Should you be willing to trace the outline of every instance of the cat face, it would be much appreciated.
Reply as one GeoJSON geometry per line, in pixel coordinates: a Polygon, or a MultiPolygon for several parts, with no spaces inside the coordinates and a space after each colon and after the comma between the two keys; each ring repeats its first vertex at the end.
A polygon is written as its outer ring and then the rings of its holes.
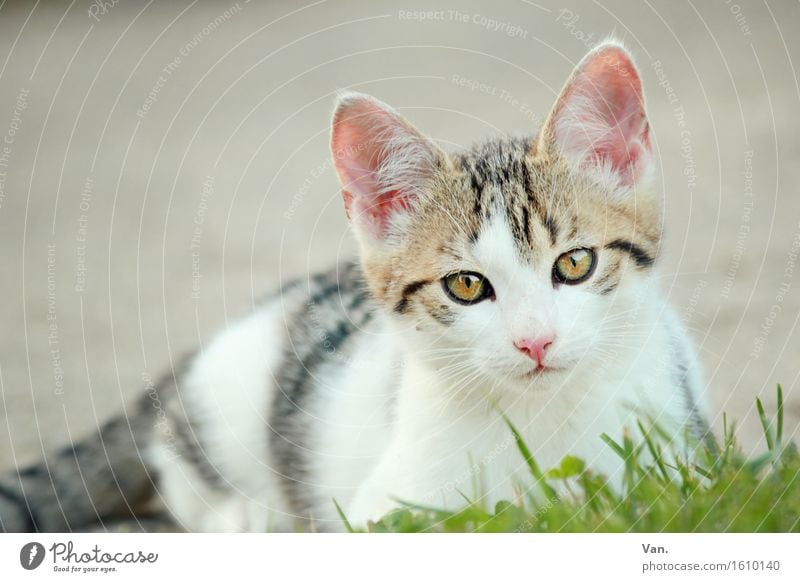
{"type": "Polygon", "coordinates": [[[415,349],[434,366],[524,385],[542,384],[603,359],[624,342],[636,341],[636,333],[625,327],[622,315],[631,308],[635,289],[648,276],[659,249],[661,210],[651,187],[654,163],[639,77],[628,53],[618,44],[605,44],[592,51],[574,70],[537,138],[492,140],[457,155],[447,155],[389,107],[366,95],[348,94],[341,98],[334,117],[332,150],[343,187],[345,205],[361,247],[361,257],[367,282],[378,303],[410,332],[415,349]]]}

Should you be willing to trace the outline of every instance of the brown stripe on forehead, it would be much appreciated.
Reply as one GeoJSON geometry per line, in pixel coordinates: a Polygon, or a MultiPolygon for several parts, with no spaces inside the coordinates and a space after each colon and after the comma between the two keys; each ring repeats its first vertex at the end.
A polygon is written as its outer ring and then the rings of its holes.
{"type": "Polygon", "coordinates": [[[479,180],[473,169],[470,169],[470,182],[474,195],[474,199],[473,214],[479,217],[482,215],[482,200],[484,183],[479,180]]]}
{"type": "Polygon", "coordinates": [[[524,159],[515,159],[511,164],[507,183],[505,184],[504,197],[508,222],[520,250],[524,254],[531,249],[533,242],[532,233],[534,227],[532,223],[534,215],[540,220],[543,212],[542,203],[531,185],[530,172],[524,159]]]}
{"type": "Polygon", "coordinates": [[[522,187],[527,203],[534,213],[538,214],[542,214],[542,203],[533,186],[529,168],[525,160],[520,160],[519,165],[519,172],[522,182],[522,187]]]}
{"type": "Polygon", "coordinates": [[[520,187],[523,191],[523,198],[527,197],[529,202],[534,205],[538,203],[533,191],[532,181],[527,163],[532,141],[528,138],[513,138],[515,139],[496,140],[484,143],[459,156],[460,165],[474,194],[473,211],[475,215],[485,220],[490,219],[497,194],[501,196],[520,187]]]}
{"type": "Polygon", "coordinates": [[[578,219],[578,215],[573,213],[571,216],[570,226],[570,230],[568,234],[567,238],[574,239],[577,235],[579,230],[578,219]]]}
{"type": "Polygon", "coordinates": [[[555,245],[558,238],[559,232],[558,227],[553,218],[548,214],[544,215],[543,222],[548,231],[550,239],[552,245],[555,245]]]}
{"type": "Polygon", "coordinates": [[[506,222],[511,231],[512,236],[520,250],[524,252],[526,245],[529,246],[530,239],[529,234],[530,218],[528,209],[524,202],[520,203],[512,193],[504,196],[505,204],[505,212],[506,222]]]}
{"type": "Polygon", "coordinates": [[[605,245],[605,249],[616,250],[628,253],[637,266],[643,268],[648,268],[654,263],[655,258],[640,246],[630,241],[622,239],[617,239],[605,245]]]}
{"type": "Polygon", "coordinates": [[[431,280],[419,280],[408,284],[403,288],[402,297],[397,303],[394,308],[394,311],[401,314],[406,312],[409,306],[411,297],[425,286],[431,283],[431,280]]]}
{"type": "Polygon", "coordinates": [[[478,158],[469,163],[465,164],[465,169],[469,174],[470,182],[475,198],[473,213],[480,219],[489,219],[491,213],[494,200],[494,193],[486,191],[487,185],[498,182],[492,175],[492,169],[485,158],[478,158]]]}

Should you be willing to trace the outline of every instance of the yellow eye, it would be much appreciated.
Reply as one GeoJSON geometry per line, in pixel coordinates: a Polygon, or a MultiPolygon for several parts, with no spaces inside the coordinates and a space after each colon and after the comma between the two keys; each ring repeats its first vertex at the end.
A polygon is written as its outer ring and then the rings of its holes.
{"type": "Polygon", "coordinates": [[[582,282],[589,278],[594,271],[595,263],[595,255],[593,250],[585,248],[579,248],[567,252],[558,257],[554,265],[553,272],[553,278],[555,282],[567,284],[577,284],[582,282]]]}
{"type": "Polygon", "coordinates": [[[465,304],[473,304],[493,296],[494,292],[488,280],[478,273],[472,272],[458,272],[447,276],[442,279],[444,289],[450,298],[458,303],[465,304]]]}

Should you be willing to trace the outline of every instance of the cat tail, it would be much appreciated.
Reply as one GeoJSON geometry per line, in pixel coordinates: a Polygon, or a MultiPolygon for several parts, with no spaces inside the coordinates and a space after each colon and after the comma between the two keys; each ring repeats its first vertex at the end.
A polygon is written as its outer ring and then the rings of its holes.
{"type": "Polygon", "coordinates": [[[10,473],[0,473],[0,532],[62,532],[84,527],[108,517],[132,517],[135,511],[154,491],[154,485],[144,459],[153,438],[157,410],[149,396],[144,394],[130,414],[117,417],[107,422],[95,433],[84,440],[67,446],[38,463],[10,473]]]}

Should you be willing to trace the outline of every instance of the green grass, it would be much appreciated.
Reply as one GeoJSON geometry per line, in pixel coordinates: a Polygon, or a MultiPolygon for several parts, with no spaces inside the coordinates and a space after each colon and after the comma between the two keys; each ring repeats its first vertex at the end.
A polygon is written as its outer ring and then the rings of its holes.
{"type": "MultiPolygon", "coordinates": [[[[567,456],[559,466],[546,471],[541,470],[514,426],[506,419],[520,453],[530,472],[530,487],[518,500],[498,502],[492,509],[474,501],[457,512],[407,505],[369,526],[369,531],[378,532],[777,532],[800,531],[800,456],[794,443],[785,443],[783,439],[783,396],[778,385],[778,405],[774,427],[758,399],[757,406],[769,451],[755,458],[746,459],[736,442],[733,426],[725,422],[722,444],[712,440],[698,446],[698,453],[691,464],[683,455],[668,450],[669,437],[656,427],[648,429],[640,422],[638,427],[643,437],[636,440],[627,433],[619,443],[603,434],[603,440],[626,462],[622,490],[616,491],[609,487],[604,477],[586,469],[583,460],[567,456]],[[569,492],[560,496],[556,491],[569,492]]],[[[338,510],[348,529],[352,530],[343,513],[338,510]]]]}

